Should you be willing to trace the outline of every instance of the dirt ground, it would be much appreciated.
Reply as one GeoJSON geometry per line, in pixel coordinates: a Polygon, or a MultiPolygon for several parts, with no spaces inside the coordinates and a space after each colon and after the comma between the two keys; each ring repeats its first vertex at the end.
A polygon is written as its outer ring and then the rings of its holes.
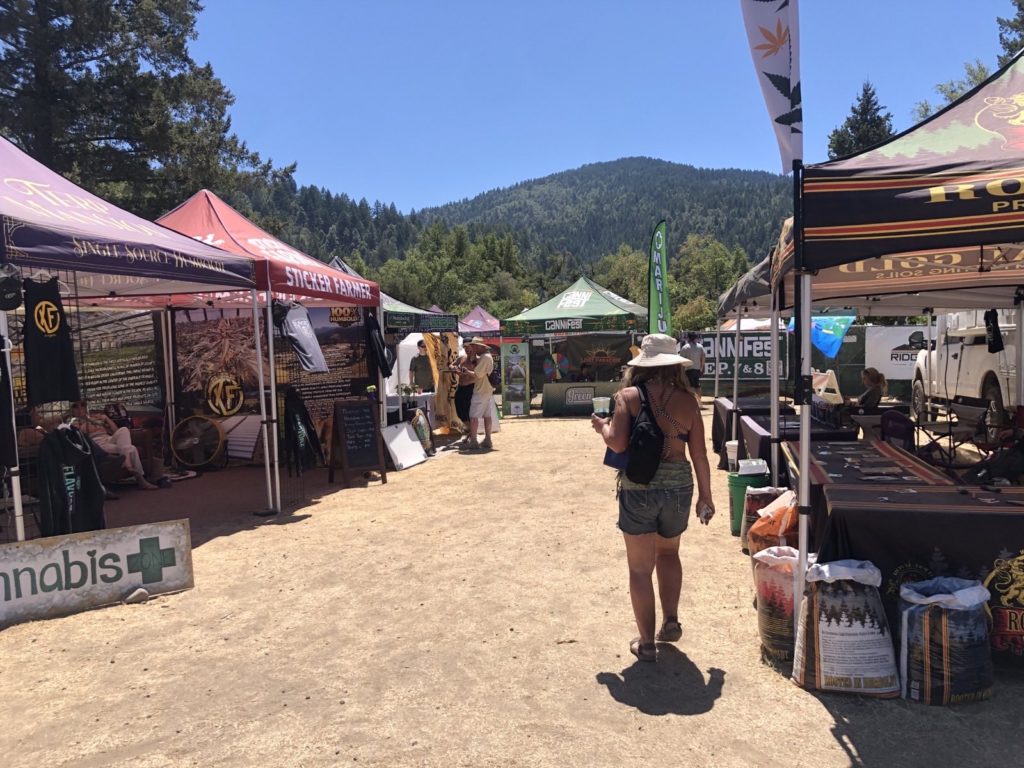
{"type": "Polygon", "coordinates": [[[718,515],[707,529],[694,522],[684,536],[683,640],[677,646],[663,645],[657,665],[635,663],[626,646],[634,633],[623,545],[616,527],[612,472],[601,465],[602,446],[585,419],[505,421],[491,454],[446,454],[367,487],[337,491],[293,515],[265,521],[245,513],[218,519],[206,493],[188,500],[193,517],[195,589],[140,605],[111,607],[61,619],[25,624],[0,631],[0,678],[3,719],[0,748],[5,766],[594,766],[864,766],[1019,765],[1024,689],[1024,675],[1000,670],[992,702],[945,709],[858,698],[808,695],[760,661],[749,563],[728,531],[726,473],[713,470],[718,515]]]}

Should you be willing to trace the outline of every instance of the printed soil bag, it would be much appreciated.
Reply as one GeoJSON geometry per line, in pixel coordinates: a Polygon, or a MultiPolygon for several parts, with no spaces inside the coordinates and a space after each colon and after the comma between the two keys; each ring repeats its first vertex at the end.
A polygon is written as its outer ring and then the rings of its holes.
{"type": "Polygon", "coordinates": [[[926,704],[939,705],[973,702],[989,699],[992,695],[993,669],[986,605],[990,598],[990,592],[978,581],[947,577],[941,577],[923,581],[903,584],[900,589],[901,636],[900,659],[903,698],[926,704]]]}
{"type": "Polygon", "coordinates": [[[796,545],[798,541],[798,527],[799,521],[796,494],[791,491],[787,491],[759,511],[759,519],[751,524],[747,533],[746,545],[751,555],[771,547],[796,545]]]}
{"type": "Polygon", "coordinates": [[[900,690],[892,642],[883,606],[877,588],[881,582],[881,572],[869,561],[842,560],[814,565],[808,568],[796,640],[792,678],[797,685],[808,690],[851,693],[879,697],[898,697],[900,690]]]}
{"type": "Polygon", "coordinates": [[[779,546],[766,549],[753,556],[754,581],[757,597],[758,627],[761,641],[763,659],[775,662],[792,662],[795,641],[794,632],[794,575],[798,566],[799,551],[795,548],[779,546]]]}
{"type": "Polygon", "coordinates": [[[751,525],[759,519],[762,510],[781,495],[785,489],[772,487],[750,487],[746,489],[743,517],[741,523],[741,550],[744,554],[748,554],[748,532],[751,525]]]}

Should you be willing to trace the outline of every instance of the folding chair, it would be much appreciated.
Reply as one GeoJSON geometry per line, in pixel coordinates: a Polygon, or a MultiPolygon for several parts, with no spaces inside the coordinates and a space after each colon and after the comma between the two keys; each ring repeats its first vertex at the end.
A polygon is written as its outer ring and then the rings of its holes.
{"type": "Polygon", "coordinates": [[[895,445],[911,453],[915,452],[915,424],[907,415],[895,410],[889,410],[881,415],[880,420],[881,439],[885,442],[895,445]]]}

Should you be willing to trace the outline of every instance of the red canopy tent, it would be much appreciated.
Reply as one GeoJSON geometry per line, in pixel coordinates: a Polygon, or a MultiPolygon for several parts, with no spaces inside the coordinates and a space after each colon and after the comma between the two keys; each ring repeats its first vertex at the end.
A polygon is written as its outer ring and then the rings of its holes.
{"type": "Polygon", "coordinates": [[[254,259],[257,263],[255,279],[258,289],[301,301],[308,306],[367,306],[376,307],[380,305],[380,290],[377,284],[334,268],[295,249],[258,227],[210,191],[202,190],[156,221],[161,224],[197,240],[233,253],[254,259]]]}
{"type": "MultiPolygon", "coordinates": [[[[258,227],[210,191],[203,189],[157,221],[163,225],[205,243],[256,260],[255,286],[266,294],[268,352],[270,357],[270,391],[276,393],[276,380],[270,294],[280,299],[299,300],[306,306],[362,306],[379,308],[381,301],[379,286],[375,283],[342,271],[300,252],[258,227]]],[[[270,511],[280,511],[281,505],[279,453],[276,439],[271,445],[274,482],[274,501],[270,511]]],[[[222,293],[211,298],[215,306],[250,305],[255,294],[222,293]]],[[[271,397],[271,424],[277,424],[277,397],[271,397]]],[[[187,297],[186,304],[194,303],[192,297],[187,297]]]]}

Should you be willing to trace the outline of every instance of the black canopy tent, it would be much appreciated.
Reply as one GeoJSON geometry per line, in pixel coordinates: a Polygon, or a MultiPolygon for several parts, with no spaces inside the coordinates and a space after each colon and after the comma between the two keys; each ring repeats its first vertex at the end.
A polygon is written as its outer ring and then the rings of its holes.
{"type": "MultiPolygon", "coordinates": [[[[990,283],[995,272],[1004,290],[1002,300],[1017,303],[1019,327],[1024,326],[1024,300],[1017,299],[1017,286],[1024,286],[1024,274],[1013,268],[996,270],[997,265],[1009,265],[1022,252],[1012,245],[1024,241],[1024,50],[990,78],[935,115],[894,138],[857,155],[796,169],[796,216],[792,242],[792,265],[800,280],[800,327],[806,327],[810,318],[813,274],[817,270],[932,250],[942,253],[977,248],[978,257],[973,279],[953,270],[942,287],[963,289],[990,283]],[[992,261],[984,261],[985,246],[992,246],[992,261]]],[[[800,431],[800,563],[797,588],[802,593],[806,567],[810,494],[809,480],[810,408],[802,407],[800,431]]],[[[801,377],[807,382],[810,376],[809,340],[806,333],[801,341],[801,377]]],[[[899,264],[893,279],[912,278],[916,269],[929,270],[937,266],[926,261],[905,269],[899,264]]],[[[783,248],[773,274],[773,285],[779,286],[788,258],[783,248]]],[[[805,385],[803,400],[809,399],[805,385]]]]}

